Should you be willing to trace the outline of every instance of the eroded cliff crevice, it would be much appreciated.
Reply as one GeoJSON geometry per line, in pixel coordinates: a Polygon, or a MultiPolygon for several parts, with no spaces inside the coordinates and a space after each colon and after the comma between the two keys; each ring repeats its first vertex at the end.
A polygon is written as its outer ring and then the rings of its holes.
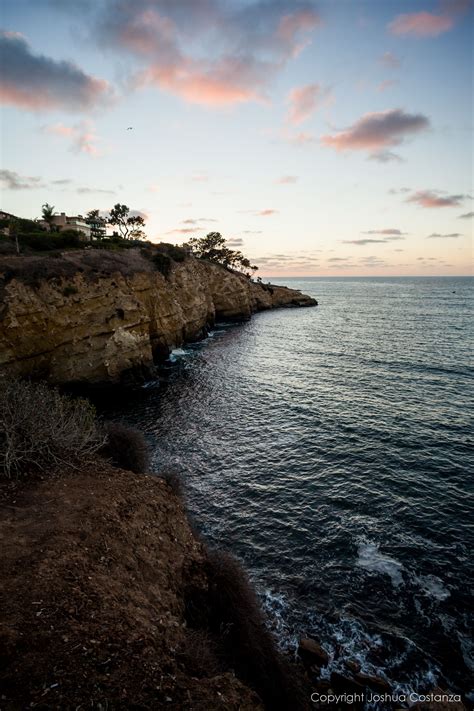
{"type": "Polygon", "coordinates": [[[0,263],[0,274],[2,279],[0,321],[0,371],[14,375],[34,375],[58,384],[75,382],[102,383],[118,383],[125,372],[140,370],[144,373],[165,357],[172,348],[201,337],[218,320],[246,320],[256,311],[280,307],[316,305],[315,300],[289,288],[259,284],[217,265],[191,258],[176,264],[166,277],[138,252],[132,250],[125,255],[111,255],[71,252],[57,258],[29,257],[9,258],[0,263]]]}

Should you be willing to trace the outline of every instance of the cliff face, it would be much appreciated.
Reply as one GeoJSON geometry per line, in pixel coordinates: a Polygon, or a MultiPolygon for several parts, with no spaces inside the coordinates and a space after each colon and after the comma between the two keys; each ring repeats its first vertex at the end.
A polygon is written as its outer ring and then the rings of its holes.
{"type": "Polygon", "coordinates": [[[117,382],[129,371],[148,370],[174,347],[202,336],[207,328],[219,320],[245,320],[256,311],[278,307],[316,305],[315,301],[295,290],[260,285],[218,266],[191,258],[176,264],[166,278],[146,259],[131,251],[125,255],[68,252],[60,258],[10,258],[0,265],[3,282],[0,316],[0,371],[12,374],[41,376],[53,383],[86,382],[92,383],[117,382]]]}

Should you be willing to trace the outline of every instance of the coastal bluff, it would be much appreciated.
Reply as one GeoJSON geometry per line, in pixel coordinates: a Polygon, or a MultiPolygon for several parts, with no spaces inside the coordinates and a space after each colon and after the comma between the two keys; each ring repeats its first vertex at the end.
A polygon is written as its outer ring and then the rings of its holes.
{"type": "Polygon", "coordinates": [[[242,321],[250,318],[253,313],[271,308],[313,306],[318,302],[296,290],[255,282],[240,274],[213,263],[190,257],[175,263],[164,274],[138,248],[123,252],[111,252],[104,250],[72,251],[53,256],[9,256],[0,258],[0,372],[15,376],[35,376],[54,384],[82,383],[97,384],[115,384],[152,373],[154,365],[166,359],[172,349],[205,336],[209,328],[219,321],[242,321]]]}

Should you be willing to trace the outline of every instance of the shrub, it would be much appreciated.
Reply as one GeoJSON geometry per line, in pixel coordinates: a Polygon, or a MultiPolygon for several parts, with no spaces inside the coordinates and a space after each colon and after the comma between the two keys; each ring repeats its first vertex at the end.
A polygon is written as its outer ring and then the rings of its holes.
{"type": "Polygon", "coordinates": [[[36,470],[45,471],[59,465],[74,465],[94,455],[103,445],[103,439],[96,421],[94,407],[85,399],[74,399],[62,395],[45,384],[13,379],[2,379],[0,383],[0,475],[8,478],[25,475],[36,470]]]}
{"type": "Polygon", "coordinates": [[[53,234],[54,243],[60,248],[65,248],[69,247],[76,248],[84,248],[87,243],[84,239],[84,235],[80,231],[72,229],[65,229],[57,234],[53,234]]]}
{"type": "Polygon", "coordinates": [[[229,554],[217,551],[208,551],[209,611],[209,626],[212,631],[220,635],[227,663],[231,664],[238,676],[259,694],[267,708],[277,711],[294,711],[305,707],[301,680],[290,665],[282,656],[278,650],[274,638],[265,625],[265,620],[255,593],[244,570],[236,559],[229,554]]]}
{"type": "Polygon", "coordinates": [[[50,251],[57,248],[54,239],[54,234],[47,232],[39,232],[27,232],[19,234],[18,239],[21,246],[26,246],[36,251],[50,251]]]}
{"type": "Polygon", "coordinates": [[[170,274],[173,263],[173,260],[166,254],[158,252],[153,255],[152,260],[157,270],[166,277],[170,274]]]}
{"type": "Polygon", "coordinates": [[[78,231],[73,229],[67,229],[60,232],[47,232],[43,231],[25,232],[19,233],[18,238],[20,245],[28,247],[33,250],[38,251],[47,251],[58,250],[68,248],[84,248],[86,245],[82,238],[82,234],[78,231]]]}
{"type": "Polygon", "coordinates": [[[107,422],[104,426],[106,437],[106,441],[101,450],[101,455],[110,460],[113,465],[119,468],[129,470],[135,473],[144,473],[148,471],[150,458],[148,446],[144,436],[141,432],[135,429],[124,425],[120,423],[107,422]]]}
{"type": "Polygon", "coordinates": [[[154,251],[165,254],[169,256],[173,261],[178,262],[184,262],[188,255],[188,252],[183,248],[177,245],[161,242],[154,246],[154,251]]]}
{"type": "Polygon", "coordinates": [[[78,289],[74,286],[72,285],[68,285],[62,290],[63,296],[67,297],[78,293],[78,289]]]}
{"type": "Polygon", "coordinates": [[[166,469],[161,471],[160,472],[160,476],[167,484],[173,492],[177,497],[182,499],[184,495],[184,492],[182,479],[178,473],[174,470],[170,469],[166,469]]]}

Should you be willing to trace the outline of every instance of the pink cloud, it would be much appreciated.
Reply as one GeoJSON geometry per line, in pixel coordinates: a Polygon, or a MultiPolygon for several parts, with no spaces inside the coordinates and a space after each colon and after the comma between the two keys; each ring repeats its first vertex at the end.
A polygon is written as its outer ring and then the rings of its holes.
{"type": "Polygon", "coordinates": [[[113,97],[112,90],[107,82],[86,74],[77,66],[71,62],[55,60],[32,52],[29,45],[21,34],[9,32],[0,32],[0,64],[2,68],[2,75],[0,79],[0,103],[7,104],[30,110],[48,110],[60,108],[68,110],[86,110],[110,102],[113,97]]]}
{"type": "Polygon", "coordinates": [[[395,35],[409,35],[417,37],[435,37],[450,30],[454,25],[454,18],[447,14],[435,14],[425,11],[415,13],[411,13],[398,15],[388,26],[389,31],[395,35]]]}
{"type": "Polygon", "coordinates": [[[284,176],[283,176],[277,180],[277,184],[293,184],[297,182],[298,182],[298,176],[288,175],[284,176]]]}
{"type": "Polygon", "coordinates": [[[290,134],[285,134],[283,137],[285,141],[298,147],[303,147],[316,142],[316,138],[313,134],[306,132],[300,132],[294,135],[290,134]]]}
{"type": "Polygon", "coordinates": [[[468,196],[460,194],[454,195],[443,195],[441,191],[429,190],[421,190],[414,193],[406,199],[406,202],[412,202],[417,204],[424,208],[456,207],[461,205],[463,200],[467,198],[468,196]]]}
{"type": "Polygon", "coordinates": [[[190,234],[201,231],[205,228],[195,227],[191,227],[193,228],[179,228],[168,231],[166,234],[184,234],[182,235],[190,234]]]}
{"type": "Polygon", "coordinates": [[[250,66],[245,60],[229,58],[225,58],[213,64],[192,61],[187,59],[175,65],[162,66],[158,63],[154,64],[136,78],[137,85],[151,84],[177,95],[191,103],[220,107],[256,100],[265,100],[263,89],[263,79],[255,68],[250,66]]]}
{"type": "Polygon", "coordinates": [[[255,213],[257,217],[258,216],[262,216],[264,217],[268,216],[271,216],[278,213],[278,210],[274,209],[265,209],[255,213]]]}
{"type": "Polygon", "coordinates": [[[281,18],[276,35],[285,43],[291,47],[291,52],[292,56],[297,56],[308,43],[308,39],[298,40],[298,36],[302,33],[304,34],[309,33],[319,25],[321,21],[317,13],[312,9],[301,9],[303,10],[288,14],[281,18]]]}
{"type": "Polygon", "coordinates": [[[395,69],[399,67],[401,63],[398,57],[391,52],[387,51],[378,60],[386,67],[390,69],[395,69]]]}
{"type": "Polygon", "coordinates": [[[383,80],[377,87],[377,91],[382,92],[383,92],[390,88],[394,86],[398,83],[396,80],[383,80]]]}
{"type": "Polygon", "coordinates": [[[71,139],[71,150],[74,152],[87,154],[93,157],[97,157],[101,155],[101,151],[97,145],[98,137],[91,121],[85,120],[71,126],[69,126],[59,123],[43,127],[44,131],[62,138],[71,139]]]}
{"type": "Polygon", "coordinates": [[[307,43],[312,32],[320,21],[311,0],[294,0],[290,2],[260,2],[233,6],[224,0],[170,2],[169,0],[137,0],[133,3],[107,2],[97,24],[97,36],[101,44],[121,50],[125,49],[139,58],[145,64],[130,82],[132,86],[152,85],[182,98],[187,102],[214,107],[224,107],[251,101],[267,101],[266,90],[270,82],[307,43]],[[199,47],[189,39],[195,37],[199,31],[199,47]]]}
{"type": "Polygon", "coordinates": [[[400,109],[394,109],[381,112],[366,113],[354,124],[347,129],[331,135],[325,135],[321,137],[321,144],[341,152],[351,150],[364,150],[376,155],[380,152],[384,153],[384,149],[401,144],[406,137],[427,129],[430,121],[423,114],[409,114],[400,109]]]}
{"type": "Polygon", "coordinates": [[[293,88],[288,95],[287,102],[290,106],[287,121],[294,125],[299,125],[308,119],[319,106],[330,97],[331,93],[329,89],[322,88],[319,84],[310,84],[304,86],[293,88]]]}

